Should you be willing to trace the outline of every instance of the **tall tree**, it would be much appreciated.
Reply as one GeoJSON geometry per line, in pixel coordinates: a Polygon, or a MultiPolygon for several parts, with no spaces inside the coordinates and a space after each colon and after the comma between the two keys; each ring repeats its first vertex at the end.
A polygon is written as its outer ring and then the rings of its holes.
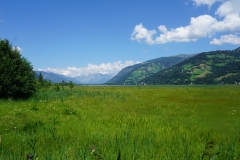
{"type": "Polygon", "coordinates": [[[40,83],[42,87],[44,83],[44,79],[41,72],[40,73],[38,77],[38,80],[40,83]]]}
{"type": "Polygon", "coordinates": [[[72,89],[73,88],[75,84],[71,81],[69,83],[69,87],[72,89]]]}
{"type": "Polygon", "coordinates": [[[12,98],[16,99],[23,98],[28,98],[34,94],[36,92],[35,77],[33,69],[31,63],[21,56],[20,52],[15,48],[17,47],[12,47],[12,45],[7,39],[3,40],[0,39],[0,98],[12,98]]]}

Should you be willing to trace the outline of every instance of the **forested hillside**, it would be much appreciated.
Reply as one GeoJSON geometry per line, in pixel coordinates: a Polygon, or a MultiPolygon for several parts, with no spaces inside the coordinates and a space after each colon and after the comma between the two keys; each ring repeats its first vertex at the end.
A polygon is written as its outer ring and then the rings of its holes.
{"type": "Polygon", "coordinates": [[[221,50],[201,53],[182,62],[168,69],[163,70],[142,80],[148,84],[176,84],[180,85],[185,84],[212,84],[225,83],[232,84],[240,82],[240,47],[234,50],[221,50]]]}
{"type": "Polygon", "coordinates": [[[194,55],[181,54],[181,55],[174,56],[168,57],[162,57],[144,62],[142,63],[136,64],[132,66],[129,66],[123,69],[114,77],[109,81],[105,84],[116,85],[124,85],[122,84],[128,85],[132,85],[139,84],[143,81],[141,80],[160,71],[164,69],[168,68],[175,65],[175,64],[179,63],[188,58],[194,55]]]}

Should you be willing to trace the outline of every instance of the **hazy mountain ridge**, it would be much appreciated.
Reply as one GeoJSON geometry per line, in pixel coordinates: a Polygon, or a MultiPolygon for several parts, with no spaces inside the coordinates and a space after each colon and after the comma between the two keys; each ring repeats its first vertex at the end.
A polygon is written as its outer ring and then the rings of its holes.
{"type": "MultiPolygon", "coordinates": [[[[206,84],[229,83],[240,83],[240,47],[234,50],[222,50],[199,53],[200,54],[190,54],[192,55],[183,54],[167,57],[162,57],[140,63],[124,68],[115,76],[112,74],[94,74],[84,75],[78,76],[73,78],[62,75],[49,72],[45,72],[41,71],[44,79],[46,79],[56,83],[61,83],[63,79],[66,82],[72,81],[77,84],[100,84],[117,85],[130,84],[130,85],[143,83],[150,84],[193,84],[191,83],[200,84],[206,84]]],[[[40,71],[36,71],[36,75],[40,73],[40,71]]]]}
{"type": "Polygon", "coordinates": [[[57,74],[55,73],[42,71],[35,71],[36,78],[37,77],[38,77],[40,73],[41,72],[42,75],[44,79],[49,80],[54,83],[60,83],[64,80],[65,82],[69,82],[71,81],[77,84],[80,83],[81,83],[81,82],[73,78],[65,76],[61,74],[57,74]]]}
{"type": "Polygon", "coordinates": [[[100,73],[96,74],[82,75],[75,77],[74,78],[79,81],[83,84],[102,84],[106,82],[112,78],[115,74],[103,74],[100,73]]]}
{"type": "Polygon", "coordinates": [[[60,83],[64,80],[65,82],[69,82],[71,81],[75,83],[76,84],[102,84],[106,82],[111,79],[114,75],[112,74],[99,74],[101,73],[95,74],[83,75],[71,78],[72,77],[68,77],[61,74],[57,74],[50,72],[40,71],[35,71],[36,77],[38,77],[40,73],[41,72],[43,76],[44,79],[49,80],[54,83],[60,83]]]}
{"type": "Polygon", "coordinates": [[[181,62],[186,59],[195,55],[182,54],[178,54],[180,55],[166,57],[162,57],[150,60],[138,64],[132,65],[134,66],[129,66],[121,70],[117,75],[107,82],[105,83],[107,84],[114,85],[133,84],[137,84],[141,83],[142,79],[143,79],[154,74],[163,69],[168,68],[176,64],[181,62]]]}
{"type": "Polygon", "coordinates": [[[142,80],[148,84],[176,84],[180,85],[185,84],[210,84],[227,83],[231,84],[240,82],[240,47],[234,50],[221,50],[206,52],[204,52],[185,60],[182,62],[173,66],[170,68],[160,71],[153,75],[142,80]]]}

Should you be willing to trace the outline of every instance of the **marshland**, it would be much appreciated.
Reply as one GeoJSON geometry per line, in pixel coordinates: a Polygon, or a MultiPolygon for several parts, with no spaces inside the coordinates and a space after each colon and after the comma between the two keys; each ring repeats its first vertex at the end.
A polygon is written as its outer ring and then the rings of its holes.
{"type": "Polygon", "coordinates": [[[34,159],[103,159],[116,160],[124,159],[128,160],[163,159],[218,159],[227,160],[240,159],[240,86],[236,85],[209,85],[207,86],[188,85],[184,86],[76,86],[72,89],[66,86],[57,91],[53,88],[41,89],[31,98],[27,100],[0,100],[0,160],[13,159],[24,159],[28,153],[34,154],[34,159]]]}

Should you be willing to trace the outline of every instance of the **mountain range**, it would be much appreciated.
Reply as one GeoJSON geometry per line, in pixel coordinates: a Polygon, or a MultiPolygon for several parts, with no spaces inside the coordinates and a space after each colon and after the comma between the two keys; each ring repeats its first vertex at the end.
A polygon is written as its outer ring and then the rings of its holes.
{"type": "Polygon", "coordinates": [[[114,78],[112,77],[116,74],[101,74],[99,73],[97,74],[81,75],[73,78],[77,80],[81,83],[84,84],[102,84],[106,82],[112,78],[114,78]]]}
{"type": "Polygon", "coordinates": [[[143,79],[144,83],[149,84],[155,84],[153,85],[159,84],[163,85],[170,84],[184,85],[187,84],[240,84],[240,47],[233,50],[220,50],[208,52],[204,52],[196,55],[177,64],[167,69],[160,71],[155,74],[143,79]]]}
{"type": "Polygon", "coordinates": [[[49,80],[54,83],[60,83],[63,81],[68,82],[72,81],[76,84],[103,84],[114,85],[131,84],[136,84],[140,83],[141,80],[153,74],[154,74],[163,69],[168,68],[194,55],[181,54],[179,55],[167,57],[162,57],[151,60],[133,65],[134,66],[129,66],[123,69],[115,76],[115,74],[103,74],[99,73],[95,74],[82,75],[74,77],[73,78],[65,76],[61,74],[57,74],[55,73],[42,71],[35,71],[36,77],[38,77],[40,73],[41,72],[42,75],[44,79],[49,80]]]}
{"type": "Polygon", "coordinates": [[[42,72],[43,78],[51,81],[55,83],[60,83],[64,80],[66,83],[71,81],[77,84],[95,84],[118,85],[134,85],[145,84],[152,85],[173,84],[177,85],[190,84],[213,84],[226,83],[230,84],[235,83],[240,83],[240,47],[234,50],[219,50],[215,51],[205,52],[194,54],[182,54],[174,56],[166,57],[162,57],[136,64],[122,69],[117,75],[109,74],[95,74],[83,75],[71,78],[63,75],[49,72],[40,71],[35,71],[37,77],[42,72]]]}
{"type": "Polygon", "coordinates": [[[142,80],[145,78],[155,74],[156,73],[164,69],[166,69],[175,65],[195,55],[195,54],[190,55],[186,54],[181,54],[179,55],[167,57],[162,57],[150,60],[142,63],[136,64],[132,66],[129,66],[123,69],[114,77],[110,80],[106,82],[106,84],[111,85],[124,85],[122,84],[129,85],[133,85],[143,83],[142,80]]]}
{"type": "Polygon", "coordinates": [[[55,73],[42,71],[35,71],[35,76],[38,77],[40,73],[41,72],[42,75],[44,79],[49,80],[54,83],[61,83],[62,81],[69,82],[71,81],[75,83],[76,84],[102,84],[111,79],[114,75],[112,74],[99,74],[101,73],[95,74],[83,75],[71,78],[72,77],[68,77],[61,74],[57,74],[55,73]]]}

